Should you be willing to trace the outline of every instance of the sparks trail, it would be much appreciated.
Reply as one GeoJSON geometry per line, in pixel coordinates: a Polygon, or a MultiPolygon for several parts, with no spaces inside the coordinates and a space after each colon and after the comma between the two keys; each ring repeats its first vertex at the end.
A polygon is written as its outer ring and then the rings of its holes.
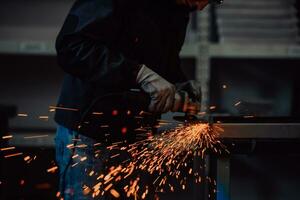
{"type": "Polygon", "coordinates": [[[2,136],[2,138],[3,140],[8,139],[12,139],[13,137],[13,135],[5,135],[7,136],[2,136]]]}
{"type": "Polygon", "coordinates": [[[28,114],[26,113],[18,113],[17,116],[20,117],[28,117],[28,114]]]}
{"type": "Polygon", "coordinates": [[[55,165],[54,167],[52,167],[48,169],[47,170],[48,173],[55,173],[58,169],[57,165],[56,167],[55,165]]]}
{"type": "Polygon", "coordinates": [[[235,107],[239,106],[242,102],[240,101],[234,104],[235,107]]]}
{"type": "Polygon", "coordinates": [[[60,110],[73,111],[78,112],[79,110],[80,109],[72,108],[63,107],[55,106],[49,106],[50,111],[52,112],[56,110],[60,110]]]}
{"type": "Polygon", "coordinates": [[[25,136],[24,139],[33,139],[42,138],[49,137],[49,135],[35,135],[33,136],[25,136]]]}
{"type": "MultiPolygon", "coordinates": [[[[222,129],[215,126],[212,128],[209,124],[199,123],[184,125],[173,130],[164,133],[158,136],[149,136],[148,138],[126,146],[126,148],[117,143],[107,147],[108,150],[117,149],[121,151],[125,151],[130,154],[130,158],[124,161],[117,166],[111,167],[108,173],[97,179],[99,181],[93,188],[93,196],[103,195],[104,193],[99,193],[100,185],[103,187],[105,192],[110,191],[114,184],[122,180],[130,182],[123,190],[127,197],[131,196],[135,197],[137,195],[144,199],[149,190],[148,186],[145,188],[137,175],[140,172],[145,172],[156,176],[153,183],[156,191],[166,191],[166,187],[169,191],[174,191],[174,187],[169,184],[169,177],[174,177],[180,184],[182,189],[186,189],[186,184],[187,176],[192,176],[197,182],[201,182],[201,178],[200,173],[194,172],[187,164],[196,156],[203,158],[206,152],[209,151],[217,154],[221,154],[228,151],[218,138],[222,129]]],[[[110,157],[112,159],[118,157],[120,154],[115,154],[110,157]]]]}
{"type": "Polygon", "coordinates": [[[6,158],[9,158],[23,155],[22,151],[21,153],[16,153],[8,155],[3,156],[6,158]]]}
{"type": "Polygon", "coordinates": [[[1,148],[0,151],[5,151],[14,150],[16,148],[14,147],[4,147],[6,148],[1,148]]]}
{"type": "Polygon", "coordinates": [[[49,116],[38,116],[39,119],[42,120],[48,121],[49,120],[49,116]]]}

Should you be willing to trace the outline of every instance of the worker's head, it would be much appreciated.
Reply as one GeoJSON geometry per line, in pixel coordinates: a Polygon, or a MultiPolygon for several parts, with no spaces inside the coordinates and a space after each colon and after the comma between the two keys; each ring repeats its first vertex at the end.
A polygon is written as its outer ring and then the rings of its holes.
{"type": "Polygon", "coordinates": [[[222,0],[176,0],[177,4],[182,5],[188,6],[192,8],[194,8],[198,10],[202,10],[203,9],[210,3],[218,4],[222,3],[222,0]]]}

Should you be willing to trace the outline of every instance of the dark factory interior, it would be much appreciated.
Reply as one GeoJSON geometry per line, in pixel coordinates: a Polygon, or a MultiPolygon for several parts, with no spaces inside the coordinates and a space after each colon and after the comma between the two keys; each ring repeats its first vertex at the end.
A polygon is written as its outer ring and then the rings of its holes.
{"type": "MultiPolygon", "coordinates": [[[[250,1],[236,0],[151,0],[55,0],[1,0],[0,13],[0,162],[0,200],[53,200],[102,199],[221,200],[299,200],[300,176],[300,7],[300,0],[254,0],[250,1]],[[180,69],[170,70],[164,75],[181,73],[189,80],[195,80],[200,84],[201,96],[199,104],[201,108],[191,115],[190,110],[170,110],[161,113],[160,124],[155,126],[156,136],[147,135],[149,144],[143,144],[150,152],[147,158],[135,158],[137,163],[147,159],[155,166],[145,164],[146,172],[153,170],[154,181],[147,183],[156,187],[147,197],[148,187],[144,193],[144,184],[134,185],[134,180],[139,180],[143,173],[136,168],[137,177],[130,179],[123,191],[111,188],[112,184],[96,190],[93,186],[98,183],[84,185],[79,190],[84,193],[84,197],[74,195],[66,194],[61,189],[61,170],[57,160],[57,146],[55,139],[58,132],[58,123],[54,118],[59,107],[58,100],[63,90],[62,85],[66,84],[65,76],[74,76],[64,70],[58,60],[58,52],[55,42],[74,1],[78,8],[81,3],[96,2],[101,5],[87,11],[92,12],[98,8],[105,14],[105,6],[113,2],[129,3],[134,9],[144,2],[162,6],[173,1],[199,5],[203,2],[209,3],[206,7],[188,12],[189,21],[182,47],[180,46],[180,69]],[[198,130],[192,130],[188,127],[206,126],[205,135],[188,139],[198,130]],[[164,163],[156,163],[155,159],[160,156],[164,163]],[[161,149],[156,146],[159,142],[165,146],[161,149]],[[108,191],[108,198],[101,197],[108,191]],[[202,144],[208,146],[202,150],[202,144]],[[133,191],[126,189],[128,185],[133,191]],[[173,169],[176,176],[172,177],[173,169]]],[[[180,35],[175,28],[167,24],[162,29],[170,32],[171,37],[180,35]]],[[[180,11],[168,7],[161,16],[171,16],[180,11]]],[[[97,167],[93,167],[96,171],[84,171],[90,174],[80,176],[98,176],[97,167]]],[[[156,34],[154,29],[146,38],[155,38],[156,34]]],[[[120,38],[125,38],[127,33],[119,32],[120,38]]],[[[167,49],[156,49],[153,55],[167,49]]],[[[122,127],[122,133],[127,133],[127,127],[122,127]]],[[[111,115],[118,115],[118,110],[114,110],[111,115]]],[[[126,10],[128,16],[135,11],[126,10]]],[[[115,175],[110,180],[118,182],[115,175]]],[[[112,27],[115,24],[99,24],[112,27]]],[[[117,173],[125,173],[128,167],[123,170],[117,173]]],[[[120,76],[127,77],[127,71],[120,76]]],[[[111,171],[119,169],[106,167],[111,171]]],[[[188,6],[177,3],[178,7],[188,6]]],[[[111,79],[112,85],[118,80],[111,79]]],[[[149,92],[141,85],[142,91],[149,92]]],[[[174,53],[177,44],[173,46],[174,53]]],[[[137,153],[140,157],[146,155],[137,153]]],[[[77,82],[72,79],[74,86],[77,82]]]]}

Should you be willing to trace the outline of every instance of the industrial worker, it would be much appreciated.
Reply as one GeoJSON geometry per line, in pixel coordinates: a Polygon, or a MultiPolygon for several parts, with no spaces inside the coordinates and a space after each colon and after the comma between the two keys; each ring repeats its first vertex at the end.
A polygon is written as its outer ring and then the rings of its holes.
{"type": "MultiPolygon", "coordinates": [[[[87,136],[78,130],[80,120],[82,115],[94,99],[105,94],[127,91],[133,88],[139,88],[151,98],[148,112],[157,113],[164,113],[170,111],[176,106],[175,95],[177,90],[183,89],[196,101],[200,102],[201,96],[200,85],[194,81],[188,81],[181,70],[179,54],[184,41],[190,12],[196,10],[201,10],[208,4],[208,0],[76,0],[69,13],[57,38],[56,45],[58,63],[65,73],[63,84],[57,106],[55,120],[58,124],[56,139],[56,159],[59,167],[60,185],[60,197],[66,200],[92,199],[92,196],[87,194],[96,180],[87,174],[96,172],[105,167],[102,161],[107,157],[105,147],[97,146],[101,156],[95,158],[95,144],[101,142],[87,136]]],[[[106,194],[100,198],[109,199],[110,194],[106,194]]]]}

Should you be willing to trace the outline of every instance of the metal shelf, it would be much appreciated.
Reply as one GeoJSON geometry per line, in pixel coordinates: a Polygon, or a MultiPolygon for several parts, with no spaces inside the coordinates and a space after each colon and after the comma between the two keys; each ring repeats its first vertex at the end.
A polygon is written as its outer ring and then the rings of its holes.
{"type": "Polygon", "coordinates": [[[24,54],[43,55],[55,55],[55,53],[54,42],[50,41],[0,41],[0,53],[7,54],[24,54]]]}
{"type": "Polygon", "coordinates": [[[216,44],[212,44],[214,45],[210,45],[209,52],[209,56],[212,57],[235,58],[288,58],[300,58],[300,45],[296,45],[268,44],[260,45],[262,44],[228,44],[224,45],[216,44]]]}
{"type": "MultiPolygon", "coordinates": [[[[207,53],[209,58],[219,57],[224,58],[288,58],[300,58],[300,45],[296,45],[268,44],[261,45],[261,44],[255,45],[257,44],[208,44],[207,47],[208,51],[207,53]]],[[[7,54],[23,54],[44,55],[55,56],[55,50],[53,41],[0,41],[0,53],[7,54]]],[[[198,42],[191,44],[185,44],[182,49],[180,56],[183,58],[196,58],[201,57],[200,52],[200,45],[204,47],[198,42]]]]}
{"type": "MultiPolygon", "coordinates": [[[[40,55],[44,55],[55,56],[56,54],[55,49],[55,45],[54,41],[12,41],[0,40],[0,53],[5,54],[23,54],[40,55]]],[[[181,57],[196,57],[198,54],[198,47],[200,47],[196,44],[188,44],[183,46],[181,53],[181,57]]]]}

